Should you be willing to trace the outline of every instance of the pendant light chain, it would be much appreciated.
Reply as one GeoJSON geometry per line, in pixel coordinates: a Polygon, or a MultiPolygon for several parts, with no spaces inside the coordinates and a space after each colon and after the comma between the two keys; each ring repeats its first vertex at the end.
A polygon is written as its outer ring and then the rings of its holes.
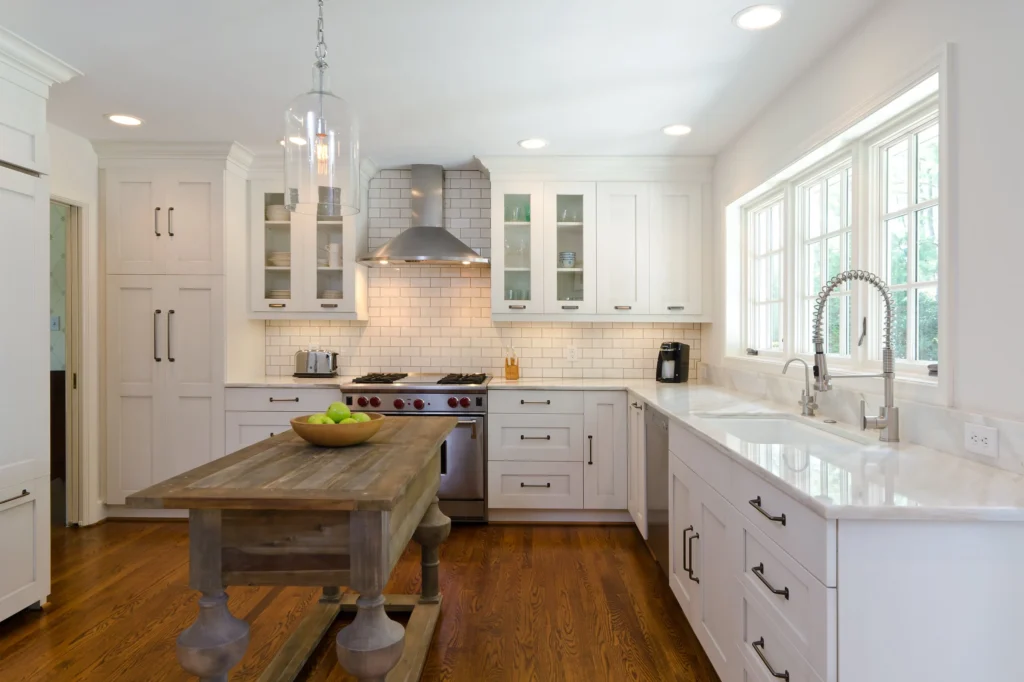
{"type": "Polygon", "coordinates": [[[318,4],[319,12],[317,26],[317,45],[314,54],[316,58],[316,67],[322,70],[327,67],[327,49],[324,36],[323,7],[323,0],[318,0],[318,4]]]}

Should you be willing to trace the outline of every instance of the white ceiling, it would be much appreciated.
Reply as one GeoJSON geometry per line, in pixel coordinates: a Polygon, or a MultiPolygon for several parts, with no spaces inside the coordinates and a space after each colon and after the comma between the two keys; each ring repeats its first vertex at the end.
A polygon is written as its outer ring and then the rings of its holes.
{"type": "MultiPolygon", "coordinates": [[[[526,154],[515,142],[529,136],[550,140],[544,155],[675,155],[716,153],[798,74],[854,26],[877,0],[775,0],[787,13],[775,28],[753,34],[733,27],[730,17],[755,0],[326,0],[325,23],[335,93],[352,102],[361,120],[363,153],[384,166],[430,161],[456,167],[475,155],[526,154]],[[691,136],[671,139],[660,133],[661,126],[679,122],[693,126],[691,136]]],[[[309,86],[316,12],[315,0],[0,0],[0,24],[82,70],[85,75],[53,89],[49,119],[92,140],[237,141],[258,152],[276,152],[286,103],[309,86]],[[106,113],[131,113],[147,121],[141,128],[125,129],[104,120],[106,113]]]]}

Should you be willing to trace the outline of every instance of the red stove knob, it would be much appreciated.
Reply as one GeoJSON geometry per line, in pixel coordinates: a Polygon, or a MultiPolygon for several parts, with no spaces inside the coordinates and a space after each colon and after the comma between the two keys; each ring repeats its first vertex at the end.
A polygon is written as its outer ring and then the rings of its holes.
{"type": "Polygon", "coordinates": [[[470,407],[471,403],[470,399],[467,397],[463,397],[459,400],[459,404],[464,408],[466,408],[470,407]]]}
{"type": "Polygon", "coordinates": [[[367,406],[369,402],[366,397],[360,396],[357,401],[358,405],[361,407],[365,407],[367,406]]]}
{"type": "Polygon", "coordinates": [[[413,407],[418,410],[422,410],[424,408],[425,404],[423,400],[419,399],[415,399],[413,402],[413,407]]]}
{"type": "Polygon", "coordinates": [[[396,409],[402,409],[405,405],[405,401],[399,398],[395,399],[393,404],[396,409]]]}
{"type": "Polygon", "coordinates": [[[459,402],[457,398],[453,397],[449,397],[447,401],[448,406],[452,408],[454,408],[458,406],[459,402]]]}
{"type": "MultiPolygon", "coordinates": [[[[381,402],[379,398],[375,396],[370,398],[369,402],[371,406],[375,408],[380,406],[381,402]]],[[[359,404],[363,405],[363,403],[359,404]]]]}

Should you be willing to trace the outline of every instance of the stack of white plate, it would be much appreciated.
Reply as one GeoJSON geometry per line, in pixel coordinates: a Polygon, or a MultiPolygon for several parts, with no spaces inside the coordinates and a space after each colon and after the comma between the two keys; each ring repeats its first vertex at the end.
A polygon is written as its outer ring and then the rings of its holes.
{"type": "Polygon", "coordinates": [[[342,298],[342,292],[339,290],[335,290],[327,289],[322,292],[321,298],[328,299],[338,299],[342,298]]]}
{"type": "Polygon", "coordinates": [[[290,299],[290,290],[277,290],[271,289],[266,292],[266,298],[271,299],[290,299]]]}
{"type": "Polygon", "coordinates": [[[287,251],[273,251],[268,254],[267,260],[268,265],[276,267],[286,267],[290,266],[291,258],[291,253],[287,251]]]}

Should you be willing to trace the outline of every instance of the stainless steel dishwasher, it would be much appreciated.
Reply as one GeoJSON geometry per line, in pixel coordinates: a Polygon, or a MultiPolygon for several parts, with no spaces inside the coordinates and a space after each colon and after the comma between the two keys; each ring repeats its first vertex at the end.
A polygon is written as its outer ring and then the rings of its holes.
{"type": "Polygon", "coordinates": [[[668,516],[669,486],[669,454],[668,419],[649,405],[645,405],[645,427],[644,432],[646,452],[646,494],[648,535],[647,544],[667,577],[669,570],[669,520],[668,516]]]}

